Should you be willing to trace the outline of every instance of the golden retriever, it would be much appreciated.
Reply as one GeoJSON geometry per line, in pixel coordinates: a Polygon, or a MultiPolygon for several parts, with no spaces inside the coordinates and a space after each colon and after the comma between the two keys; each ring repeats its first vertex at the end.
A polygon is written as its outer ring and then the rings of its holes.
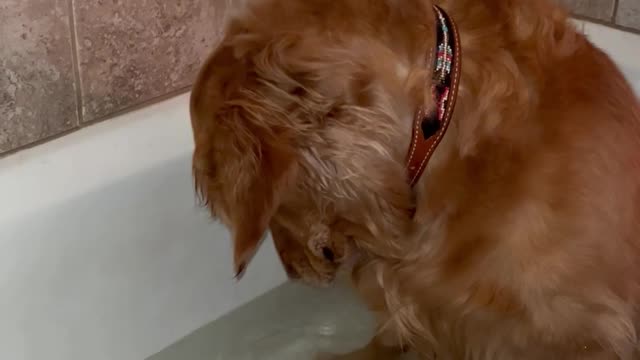
{"type": "Polygon", "coordinates": [[[329,284],[344,263],[354,261],[353,278],[364,299],[380,317],[380,335],[366,348],[343,357],[347,359],[390,359],[408,347],[425,359],[636,359],[640,318],[640,109],[636,96],[612,61],[571,26],[564,11],[549,0],[251,0],[231,17],[222,40],[203,67],[191,94],[191,113],[195,144],[193,170],[197,189],[213,214],[233,231],[235,269],[242,274],[266,232],[270,229],[289,275],[317,284],[329,284]],[[418,109],[434,109],[432,66],[429,59],[436,43],[436,4],[455,21],[460,38],[462,71],[452,121],[415,186],[407,178],[406,158],[418,109]]]}

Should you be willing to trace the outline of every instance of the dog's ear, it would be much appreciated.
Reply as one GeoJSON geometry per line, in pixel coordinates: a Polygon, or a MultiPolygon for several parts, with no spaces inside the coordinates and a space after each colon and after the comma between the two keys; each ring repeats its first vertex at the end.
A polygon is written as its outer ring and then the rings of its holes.
{"type": "Polygon", "coordinates": [[[190,99],[190,105],[191,121],[194,135],[197,144],[199,137],[210,135],[211,127],[215,125],[214,118],[220,107],[224,104],[224,100],[229,97],[231,93],[236,92],[241,83],[247,78],[247,72],[246,59],[236,56],[235,49],[227,44],[221,44],[217,50],[208,58],[202,67],[192,88],[190,99]]]}
{"type": "Polygon", "coordinates": [[[191,96],[191,116],[195,142],[195,147],[193,164],[197,190],[209,205],[210,209],[230,227],[233,234],[234,264],[237,277],[241,276],[258,248],[268,228],[271,219],[282,201],[282,196],[293,179],[296,167],[296,154],[283,134],[275,132],[268,120],[260,118],[262,114],[256,113],[251,99],[242,98],[242,88],[252,81],[250,70],[250,58],[239,53],[236,47],[223,43],[204,65],[194,86],[191,96]]]}
{"type": "Polygon", "coordinates": [[[264,142],[263,138],[256,154],[258,163],[257,169],[248,179],[238,186],[237,197],[234,202],[236,205],[230,219],[233,230],[234,252],[234,263],[237,278],[242,276],[252,258],[256,252],[267,231],[272,218],[282,202],[283,195],[293,184],[297,168],[295,153],[284,145],[271,142],[264,142]]]}

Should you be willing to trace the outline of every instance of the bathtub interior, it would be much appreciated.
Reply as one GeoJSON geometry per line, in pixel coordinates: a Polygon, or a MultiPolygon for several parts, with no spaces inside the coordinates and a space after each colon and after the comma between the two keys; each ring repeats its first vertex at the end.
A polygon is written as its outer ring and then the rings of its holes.
{"type": "Polygon", "coordinates": [[[320,353],[342,353],[359,347],[367,343],[373,334],[374,320],[349,287],[341,285],[320,289],[288,282],[273,290],[201,329],[147,360],[209,360],[213,359],[228,360],[307,360],[320,353]]]}
{"type": "Polygon", "coordinates": [[[196,329],[282,283],[285,277],[270,241],[266,241],[243,281],[237,284],[233,277],[230,243],[227,232],[197,207],[193,192],[190,167],[192,141],[188,119],[188,94],[83,130],[0,161],[0,198],[4,200],[0,212],[0,261],[0,359],[23,360],[47,359],[142,360],[196,329]]]}
{"type": "MultiPolygon", "coordinates": [[[[187,111],[187,94],[85,129],[52,142],[0,160],[0,195],[4,206],[0,208],[0,308],[0,358],[18,360],[46,359],[51,360],[89,359],[102,360],[161,360],[302,358],[294,356],[316,349],[342,350],[363,343],[369,335],[371,319],[348,290],[339,286],[323,292],[288,284],[270,241],[266,241],[243,280],[237,284],[233,279],[228,234],[195,205],[190,172],[191,137],[187,111]]],[[[612,55],[640,94],[640,40],[638,36],[597,25],[578,23],[592,40],[612,55]]]]}
{"type": "Polygon", "coordinates": [[[635,90],[636,94],[640,94],[640,59],[640,35],[622,31],[590,22],[578,21],[578,25],[592,42],[610,55],[620,68],[627,78],[635,90]]]}

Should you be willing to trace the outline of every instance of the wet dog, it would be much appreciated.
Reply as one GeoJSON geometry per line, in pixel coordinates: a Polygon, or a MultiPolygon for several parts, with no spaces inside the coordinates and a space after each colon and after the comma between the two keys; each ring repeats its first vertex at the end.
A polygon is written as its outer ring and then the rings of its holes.
{"type": "Polygon", "coordinates": [[[236,270],[242,274],[264,235],[270,229],[288,274],[315,284],[329,284],[345,262],[354,262],[353,281],[363,298],[380,317],[380,334],[368,347],[344,358],[389,359],[408,347],[425,358],[452,359],[632,359],[636,355],[640,291],[640,106],[630,87],[611,60],[574,29],[564,11],[548,0],[342,0],[252,0],[229,20],[224,37],[202,69],[192,93],[191,111],[195,143],[193,169],[197,189],[213,214],[233,231],[236,270]]]}

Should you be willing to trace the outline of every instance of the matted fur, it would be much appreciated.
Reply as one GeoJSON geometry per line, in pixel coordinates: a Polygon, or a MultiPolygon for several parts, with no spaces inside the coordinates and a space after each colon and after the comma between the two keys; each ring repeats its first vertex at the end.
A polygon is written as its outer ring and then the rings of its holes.
{"type": "MultiPolygon", "coordinates": [[[[434,41],[434,14],[429,0],[252,0],[231,19],[221,43],[204,66],[193,91],[191,109],[195,141],[193,169],[198,190],[212,210],[234,233],[235,259],[239,273],[246,266],[269,227],[289,274],[320,285],[331,282],[343,262],[357,254],[353,281],[373,310],[379,312],[381,334],[394,345],[408,346],[429,359],[434,353],[440,359],[633,359],[636,355],[640,292],[640,108],[634,94],[616,66],[568,23],[565,12],[547,0],[436,0],[458,24],[462,43],[462,75],[456,110],[450,128],[415,189],[408,187],[404,165],[415,109],[421,104],[433,105],[429,90],[431,65],[425,62],[434,41]],[[333,249],[334,259],[323,257],[323,248],[333,249]],[[412,206],[418,207],[415,218],[410,217],[412,206]]],[[[351,357],[370,358],[375,350],[351,357]]]]}

